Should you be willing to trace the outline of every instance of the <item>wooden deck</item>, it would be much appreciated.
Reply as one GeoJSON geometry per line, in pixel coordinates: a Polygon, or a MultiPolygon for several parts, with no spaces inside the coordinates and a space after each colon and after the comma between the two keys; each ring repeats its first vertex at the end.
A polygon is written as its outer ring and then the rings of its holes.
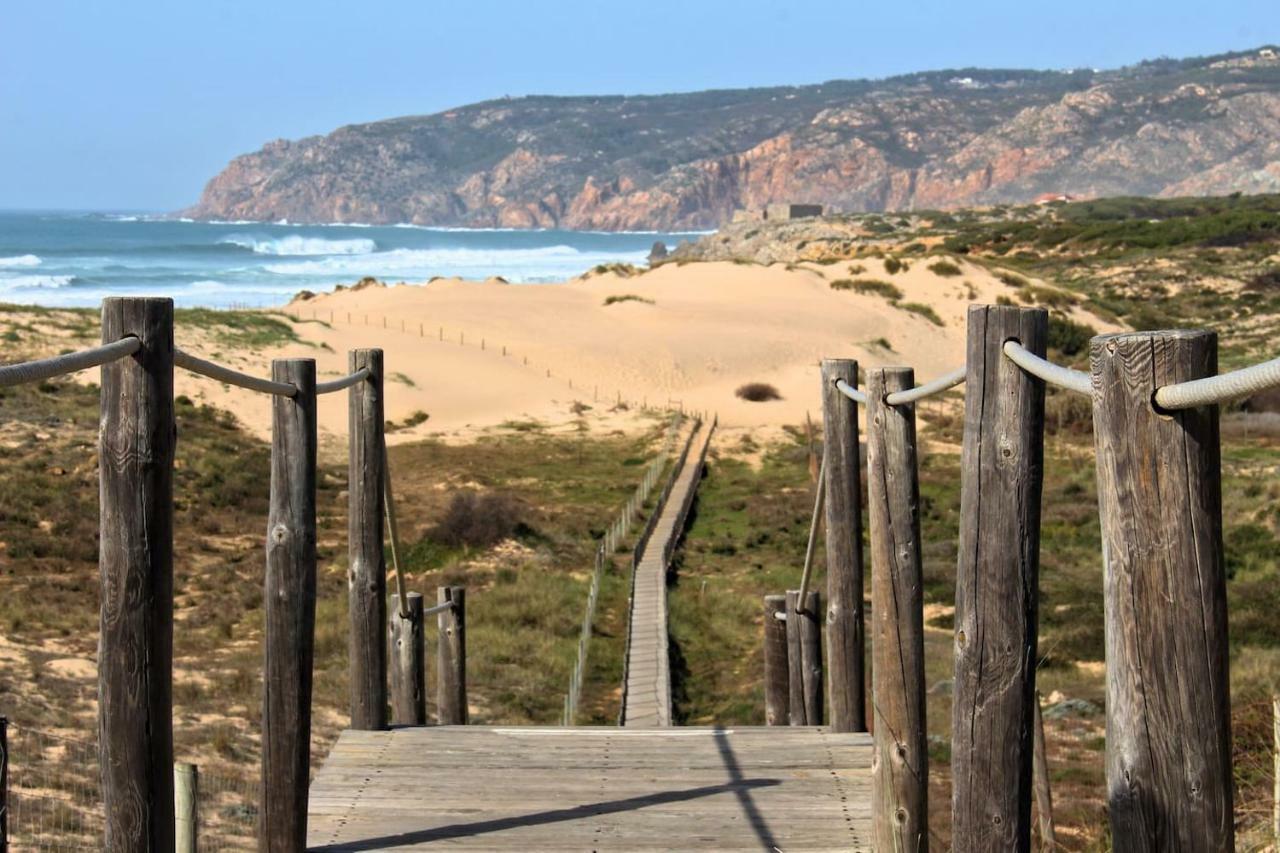
{"type": "Polygon", "coordinates": [[[628,629],[626,677],[622,722],[624,726],[654,727],[671,725],[671,698],[668,647],[667,594],[667,565],[664,556],[667,543],[682,533],[689,493],[697,488],[702,474],[701,447],[709,438],[709,425],[703,424],[700,428],[702,434],[694,437],[686,463],[678,474],[662,513],[644,550],[636,564],[628,629]]]}
{"type": "Polygon", "coordinates": [[[871,740],[867,734],[834,734],[823,728],[562,728],[465,726],[410,728],[379,732],[345,731],[310,787],[308,849],[319,851],[411,850],[441,848],[536,851],[745,850],[864,850],[870,848],[871,740]]]}

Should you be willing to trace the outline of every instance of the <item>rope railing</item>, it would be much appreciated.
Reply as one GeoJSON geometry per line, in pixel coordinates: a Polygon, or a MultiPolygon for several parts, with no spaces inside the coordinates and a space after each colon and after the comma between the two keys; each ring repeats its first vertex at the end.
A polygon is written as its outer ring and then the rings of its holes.
{"type": "Polygon", "coordinates": [[[350,374],[337,379],[316,383],[316,395],[322,395],[347,389],[356,384],[366,379],[371,375],[369,370],[366,366],[350,374]]]}
{"type": "Polygon", "coordinates": [[[963,383],[966,378],[967,368],[963,365],[932,381],[908,390],[890,393],[885,397],[885,401],[888,405],[895,406],[908,404],[934,396],[950,389],[963,383]]]}
{"type": "Polygon", "coordinates": [[[175,347],[174,354],[174,364],[196,374],[252,391],[293,398],[297,393],[297,388],[291,383],[281,382],[252,376],[192,355],[175,347]]]}
{"type": "MultiPolygon", "coordinates": [[[[816,485],[816,490],[802,574],[797,601],[799,606],[803,606],[809,585],[817,541],[817,537],[825,498],[825,487],[827,472],[827,457],[824,451],[816,485]]],[[[837,386],[846,385],[843,380],[838,380],[837,386]]]]}
{"type": "Polygon", "coordinates": [[[1011,340],[1004,343],[1002,350],[1006,357],[1028,373],[1052,385],[1085,395],[1090,395],[1092,391],[1090,374],[1060,366],[1032,353],[1016,341],[1011,340]]]}
{"type": "Polygon", "coordinates": [[[865,393],[851,386],[845,380],[839,379],[835,384],[837,389],[846,397],[859,405],[866,405],[867,399],[865,393]]]}
{"type": "Polygon", "coordinates": [[[100,366],[135,353],[141,346],[141,340],[135,336],[127,336],[117,341],[90,349],[41,359],[0,366],[0,387],[8,387],[46,380],[61,375],[100,366]]]}
{"type": "Polygon", "coordinates": [[[1269,388],[1280,387],[1280,358],[1270,360],[1225,374],[1161,387],[1155,392],[1155,403],[1165,410],[1178,410],[1221,403],[1247,396],[1269,388]]]}

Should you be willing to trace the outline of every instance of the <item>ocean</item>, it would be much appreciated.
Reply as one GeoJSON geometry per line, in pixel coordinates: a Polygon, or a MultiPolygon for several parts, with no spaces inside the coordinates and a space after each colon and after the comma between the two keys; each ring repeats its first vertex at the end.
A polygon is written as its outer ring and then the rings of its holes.
{"type": "Polygon", "coordinates": [[[424,283],[436,276],[482,280],[496,275],[514,283],[546,283],[572,278],[599,264],[618,262],[643,265],[654,242],[661,240],[670,248],[697,234],[577,232],[553,230],[461,229],[408,226],[316,225],[244,222],[199,222],[117,213],[0,212],[0,302],[60,306],[95,306],[108,295],[166,295],[183,307],[267,307],[281,305],[302,289],[320,292],[370,276],[389,282],[424,283]]]}

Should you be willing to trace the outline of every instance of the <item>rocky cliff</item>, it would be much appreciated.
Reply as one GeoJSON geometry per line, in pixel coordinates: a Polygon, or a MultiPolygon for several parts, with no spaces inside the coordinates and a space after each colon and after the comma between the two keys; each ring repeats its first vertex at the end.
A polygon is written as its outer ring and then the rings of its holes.
{"type": "Polygon", "coordinates": [[[923,73],[877,81],[839,81],[810,86],[635,97],[530,97],[481,103],[446,112],[343,127],[327,135],[274,143],[237,158],[208,184],[198,204],[185,213],[198,218],[593,229],[700,229],[720,226],[737,210],[778,202],[817,202],[842,211],[906,210],[1028,201],[1045,192],[1075,196],[1200,194],[1280,191],[1280,60],[1270,48],[1217,57],[1156,61],[1110,71],[1053,72],[966,70],[923,73]]]}

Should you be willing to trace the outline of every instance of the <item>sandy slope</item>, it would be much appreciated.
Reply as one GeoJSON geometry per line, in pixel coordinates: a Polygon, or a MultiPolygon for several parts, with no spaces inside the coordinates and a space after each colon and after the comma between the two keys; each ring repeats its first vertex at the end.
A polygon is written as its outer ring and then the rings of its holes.
{"type": "MultiPolygon", "coordinates": [[[[619,395],[633,406],[681,401],[686,408],[716,411],[726,427],[758,427],[800,423],[808,412],[819,413],[819,363],[822,357],[852,357],[867,365],[910,364],[922,382],[962,363],[964,314],[969,301],[990,302],[1014,292],[981,267],[964,264],[964,276],[940,278],[916,260],[910,271],[888,276],[877,260],[862,260],[863,273],[850,274],[850,263],[792,268],[712,263],[664,266],[640,276],[594,275],[562,284],[533,286],[441,280],[425,285],[371,286],[297,301],[285,310],[298,318],[322,320],[297,326],[310,345],[245,356],[243,366],[264,365],[266,355],[315,356],[322,378],[344,373],[348,348],[379,345],[386,350],[388,419],[400,421],[418,409],[431,415],[426,425],[394,434],[393,440],[432,434],[458,441],[506,421],[537,420],[554,425],[570,422],[575,400],[594,407],[588,416],[594,427],[621,428],[633,415],[609,412],[619,395]],[[830,281],[853,276],[890,280],[905,293],[902,301],[928,304],[943,319],[941,327],[878,296],[833,289],[830,281]],[[746,382],[774,384],[784,399],[754,404],[737,398],[733,391],[746,382]],[[631,301],[604,306],[606,296],[640,295],[653,304],[631,301]]],[[[268,426],[269,407],[262,399],[200,379],[183,381],[179,387],[231,408],[260,433],[268,426]]],[[[345,394],[320,403],[321,429],[335,436],[346,431],[345,394]]]]}

